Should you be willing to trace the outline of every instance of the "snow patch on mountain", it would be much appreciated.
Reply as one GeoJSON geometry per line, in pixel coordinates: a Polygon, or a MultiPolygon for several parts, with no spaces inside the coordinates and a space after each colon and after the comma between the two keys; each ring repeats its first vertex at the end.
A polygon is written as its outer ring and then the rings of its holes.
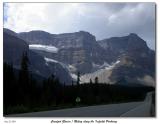
{"type": "Polygon", "coordinates": [[[77,75],[73,73],[70,73],[71,76],[74,81],[78,80],[77,79],[77,75]]]}
{"type": "Polygon", "coordinates": [[[120,64],[120,61],[118,60],[114,63],[111,64],[113,65],[106,66],[105,69],[111,69],[115,67],[119,62],[120,64]]]}
{"type": "Polygon", "coordinates": [[[58,61],[53,59],[47,58],[46,57],[44,58],[46,62],[51,62],[58,63],[58,61]]]}
{"type": "Polygon", "coordinates": [[[70,71],[72,72],[76,72],[77,70],[77,68],[75,66],[71,65],[68,66],[70,71]]]}
{"type": "Polygon", "coordinates": [[[47,52],[56,53],[58,52],[58,48],[54,46],[48,45],[34,44],[30,44],[29,47],[29,49],[34,50],[39,50],[47,52]]]}
{"type": "Polygon", "coordinates": [[[50,58],[44,57],[44,58],[46,61],[47,62],[59,63],[64,69],[68,70],[68,66],[65,64],[56,60],[50,58]]]}
{"type": "Polygon", "coordinates": [[[92,64],[93,68],[97,69],[95,70],[107,69],[111,69],[117,64],[121,61],[117,60],[116,62],[111,64],[111,65],[106,62],[105,62],[101,65],[97,64],[93,62],[92,64]]]}

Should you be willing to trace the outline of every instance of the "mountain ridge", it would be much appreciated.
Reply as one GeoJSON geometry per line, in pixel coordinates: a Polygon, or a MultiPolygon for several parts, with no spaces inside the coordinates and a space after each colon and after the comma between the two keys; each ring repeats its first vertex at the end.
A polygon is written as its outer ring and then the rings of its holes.
{"type": "MultiPolygon", "coordinates": [[[[140,82],[140,83],[145,85],[145,82],[142,82],[142,80],[150,79],[154,79],[150,82],[154,81],[155,73],[155,52],[148,47],[146,42],[135,33],[131,33],[127,36],[107,38],[107,39],[96,41],[96,37],[88,32],[82,31],[73,33],[55,34],[51,34],[47,32],[41,31],[36,32],[36,31],[17,33],[18,37],[24,40],[29,44],[35,44],[46,45],[54,47],[58,50],[54,53],[36,49],[32,49],[32,51],[42,56],[59,62],[64,64],[67,68],[71,75],[76,75],[78,70],[84,78],[86,74],[90,74],[104,68],[103,74],[98,74],[101,75],[101,79],[105,79],[109,82],[119,83],[122,79],[132,83],[136,82],[140,82]],[[114,64],[116,61],[120,61],[115,67],[110,70],[110,74],[104,69],[114,64]],[[72,70],[68,67],[76,68],[72,70]],[[103,78],[107,75],[108,77],[103,78]]],[[[102,80],[103,83],[107,81],[102,80]]],[[[13,32],[10,33],[13,34],[13,32]]]]}

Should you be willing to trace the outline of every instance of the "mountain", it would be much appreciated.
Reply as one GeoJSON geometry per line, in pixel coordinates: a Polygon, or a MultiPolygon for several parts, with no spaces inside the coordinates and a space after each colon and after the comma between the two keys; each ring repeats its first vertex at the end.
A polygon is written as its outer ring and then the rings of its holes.
{"type": "Polygon", "coordinates": [[[99,41],[97,42],[105,49],[109,49],[116,54],[117,58],[119,58],[120,62],[116,67],[112,69],[112,72],[109,78],[111,81],[117,83],[124,82],[125,79],[128,84],[128,82],[133,83],[138,82],[145,85],[150,85],[154,86],[155,84],[155,77],[155,53],[153,50],[149,49],[145,41],[138,36],[138,35],[132,33],[127,36],[123,37],[114,37],[112,38],[99,41]]]}
{"type": "Polygon", "coordinates": [[[27,43],[24,41],[20,39],[13,35],[11,35],[6,32],[3,33],[4,42],[3,47],[4,47],[3,49],[4,55],[3,57],[4,61],[8,62],[6,63],[11,63],[16,66],[20,65],[21,59],[21,57],[24,51],[28,52],[29,51],[29,47],[27,43]]]}
{"type": "Polygon", "coordinates": [[[92,66],[95,64],[103,65],[106,61],[109,63],[113,62],[116,59],[112,53],[107,49],[106,50],[101,47],[97,42],[94,36],[91,34],[87,32],[83,31],[81,31],[73,33],[57,34],[58,35],[52,34],[50,34],[46,32],[38,31],[30,31],[32,32],[27,32],[19,33],[18,36],[29,43],[32,49],[34,48],[31,46],[40,45],[38,44],[44,45],[46,45],[42,47],[49,47],[53,46],[58,49],[57,52],[58,53],[52,52],[48,52],[45,50],[37,50],[35,47],[35,52],[36,52],[44,56],[64,63],[68,65],[74,66],[77,70],[75,71],[79,71],[83,74],[92,72],[96,70],[97,69],[92,66]]]}
{"type": "Polygon", "coordinates": [[[43,31],[40,31],[36,30],[38,31],[23,32],[19,33],[18,36],[26,41],[30,44],[41,44],[48,45],[52,44],[52,39],[54,35],[51,34],[47,32],[43,31]]]}
{"type": "Polygon", "coordinates": [[[138,36],[137,34],[132,33],[127,36],[121,37],[114,37],[107,39],[103,39],[105,40],[98,41],[99,45],[105,49],[108,49],[112,51],[116,56],[117,57],[122,54],[128,53],[129,54],[136,54],[134,55],[138,54],[134,52],[137,52],[144,53],[149,51],[150,50],[147,45],[145,41],[138,36]]]}
{"type": "Polygon", "coordinates": [[[66,84],[70,84],[71,82],[71,77],[68,71],[60,64],[59,63],[46,61],[46,59],[42,56],[29,49],[29,46],[27,42],[17,37],[17,34],[13,32],[14,33],[9,33],[12,31],[7,30],[7,33],[5,29],[3,33],[4,41],[3,47],[4,55],[4,62],[6,62],[13,65],[16,70],[19,69],[20,69],[21,59],[23,53],[26,52],[28,53],[29,61],[29,71],[34,74],[37,75],[42,76],[40,77],[46,78],[53,74],[60,79],[61,83],[66,82],[66,84]]]}
{"type": "MultiPolygon", "coordinates": [[[[96,41],[96,37],[89,33],[90,32],[81,31],[73,33],[56,34],[52,34],[47,32],[41,31],[32,31],[19,33],[14,34],[17,38],[21,39],[29,44],[29,51],[31,51],[38,56],[42,56],[44,62],[38,65],[40,69],[41,64],[45,65],[49,65],[49,70],[51,71],[56,70],[52,64],[57,64],[61,67],[64,67],[61,71],[58,67],[59,76],[64,76],[63,73],[64,71],[68,72],[75,82],[77,78],[76,73],[80,71],[81,77],[81,83],[88,82],[90,81],[90,79],[94,82],[95,77],[98,77],[100,83],[106,83],[114,84],[133,85],[144,85],[155,86],[155,51],[151,50],[147,45],[145,41],[136,34],[132,33],[126,36],[120,37],[114,37],[107,39],[96,41]]],[[[32,59],[35,61],[35,66],[37,65],[36,60],[32,59]]],[[[13,34],[11,30],[9,34],[13,34]]],[[[45,66],[42,70],[46,70],[45,66]]]]}

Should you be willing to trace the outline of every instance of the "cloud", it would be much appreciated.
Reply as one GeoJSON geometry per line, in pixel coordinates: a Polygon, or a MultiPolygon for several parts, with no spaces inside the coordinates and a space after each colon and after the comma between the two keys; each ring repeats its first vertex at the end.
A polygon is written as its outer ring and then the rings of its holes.
{"type": "Polygon", "coordinates": [[[4,9],[4,17],[6,18],[4,21],[4,27],[12,30],[17,32],[21,32],[33,30],[42,30],[57,34],[58,33],[75,32],[80,30],[84,30],[89,32],[96,36],[97,40],[115,36],[122,36],[127,35],[132,32],[132,33],[136,33],[143,38],[152,49],[155,49],[155,3],[8,3],[3,7],[7,7],[7,9],[4,9]]]}

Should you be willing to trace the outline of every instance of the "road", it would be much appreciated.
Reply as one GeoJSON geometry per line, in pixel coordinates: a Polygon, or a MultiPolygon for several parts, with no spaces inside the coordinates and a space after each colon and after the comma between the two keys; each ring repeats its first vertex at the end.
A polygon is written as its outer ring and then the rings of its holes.
{"type": "Polygon", "coordinates": [[[151,93],[148,93],[145,100],[141,102],[137,102],[123,103],[119,104],[101,105],[85,107],[75,108],[66,109],[56,110],[49,111],[37,112],[29,113],[19,114],[9,115],[6,117],[149,117],[150,115],[151,98],[152,99],[151,93]]]}

